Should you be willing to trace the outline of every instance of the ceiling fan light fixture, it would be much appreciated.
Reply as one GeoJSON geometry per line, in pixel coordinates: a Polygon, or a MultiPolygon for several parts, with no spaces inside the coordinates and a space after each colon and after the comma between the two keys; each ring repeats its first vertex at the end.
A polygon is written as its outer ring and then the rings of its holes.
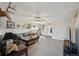
{"type": "Polygon", "coordinates": [[[36,17],[34,17],[34,20],[39,22],[44,21],[46,21],[39,16],[36,17]]]}

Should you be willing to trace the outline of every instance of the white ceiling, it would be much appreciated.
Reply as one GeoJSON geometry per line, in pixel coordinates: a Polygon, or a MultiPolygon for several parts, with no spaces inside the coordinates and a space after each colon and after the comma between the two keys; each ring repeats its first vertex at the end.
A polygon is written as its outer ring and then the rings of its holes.
{"type": "MultiPolygon", "coordinates": [[[[77,2],[72,2],[74,3],[70,2],[14,2],[11,4],[16,5],[16,7],[17,11],[13,13],[15,14],[11,15],[11,16],[14,20],[15,19],[19,20],[18,19],[22,20],[31,19],[35,16],[41,16],[42,18],[54,20],[68,19],[69,19],[69,16],[73,17],[71,16],[73,16],[76,9],[77,8],[79,8],[79,3],[77,2]]],[[[0,2],[0,6],[4,11],[6,7],[7,7],[8,3],[9,2],[0,2]]]]}

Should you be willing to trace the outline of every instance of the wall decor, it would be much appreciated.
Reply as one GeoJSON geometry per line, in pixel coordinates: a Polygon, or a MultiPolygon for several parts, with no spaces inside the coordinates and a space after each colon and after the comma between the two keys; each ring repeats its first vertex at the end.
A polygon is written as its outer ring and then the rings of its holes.
{"type": "Polygon", "coordinates": [[[23,23],[22,28],[26,28],[26,24],[24,24],[23,23]]]}
{"type": "Polygon", "coordinates": [[[17,24],[17,28],[21,27],[20,26],[20,24],[17,24]]]}
{"type": "Polygon", "coordinates": [[[27,29],[30,29],[31,28],[31,24],[27,24],[27,29]]]}
{"type": "Polygon", "coordinates": [[[15,23],[12,21],[7,21],[7,28],[15,28],[15,23]]]}

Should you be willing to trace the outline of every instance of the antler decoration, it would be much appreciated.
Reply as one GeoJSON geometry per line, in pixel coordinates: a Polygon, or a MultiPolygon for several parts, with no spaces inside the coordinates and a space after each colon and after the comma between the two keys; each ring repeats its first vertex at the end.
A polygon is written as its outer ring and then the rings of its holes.
{"type": "Polygon", "coordinates": [[[15,7],[17,6],[11,7],[11,1],[8,6],[4,12],[0,7],[0,17],[7,17],[10,22],[11,20],[9,14],[9,13],[13,14],[11,10],[10,12],[9,9],[16,11],[15,7]]]}
{"type": "Polygon", "coordinates": [[[17,6],[11,7],[11,2],[10,2],[6,10],[6,12],[8,12],[12,14],[14,14],[10,11],[8,10],[11,9],[15,11],[16,11],[15,7],[17,6]]]}

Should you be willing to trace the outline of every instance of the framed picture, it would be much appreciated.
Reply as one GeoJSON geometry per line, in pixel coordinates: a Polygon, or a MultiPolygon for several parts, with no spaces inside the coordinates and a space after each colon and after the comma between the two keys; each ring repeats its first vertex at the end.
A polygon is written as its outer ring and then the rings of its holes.
{"type": "Polygon", "coordinates": [[[7,28],[15,28],[15,23],[12,21],[7,21],[7,28]]]}
{"type": "Polygon", "coordinates": [[[27,29],[30,29],[31,28],[31,24],[27,24],[27,29]]]}
{"type": "Polygon", "coordinates": [[[20,26],[20,24],[17,24],[17,28],[21,27],[20,26]]]}

